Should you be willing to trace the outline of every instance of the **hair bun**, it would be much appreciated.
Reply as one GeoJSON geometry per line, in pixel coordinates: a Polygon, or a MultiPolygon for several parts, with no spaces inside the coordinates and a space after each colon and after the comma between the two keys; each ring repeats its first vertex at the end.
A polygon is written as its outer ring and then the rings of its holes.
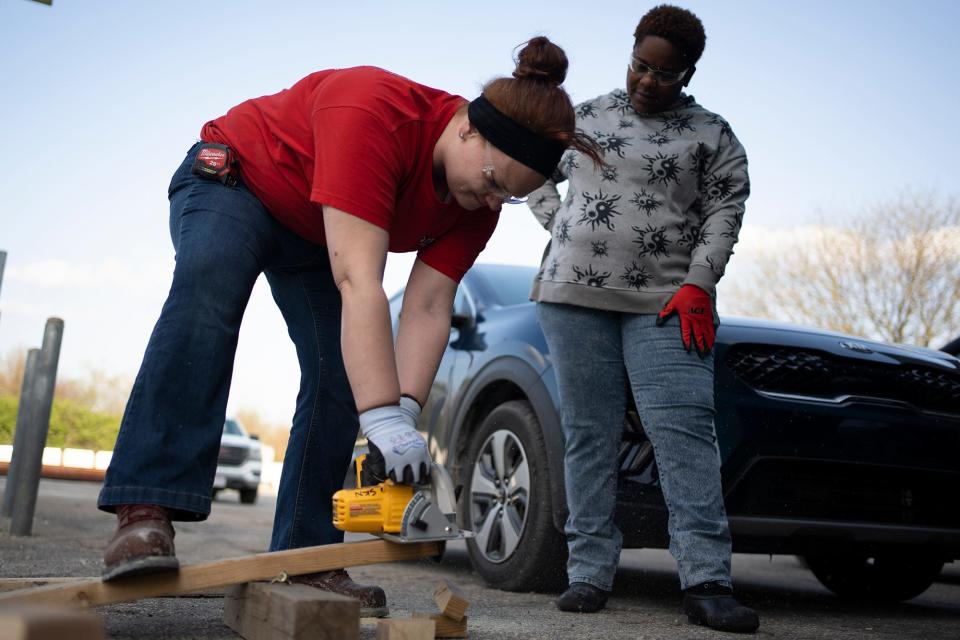
{"type": "Polygon", "coordinates": [[[512,75],[518,79],[531,78],[529,79],[548,81],[558,85],[562,84],[566,76],[568,65],[568,60],[563,50],[545,37],[541,36],[530,39],[523,47],[517,57],[516,68],[512,75]]]}

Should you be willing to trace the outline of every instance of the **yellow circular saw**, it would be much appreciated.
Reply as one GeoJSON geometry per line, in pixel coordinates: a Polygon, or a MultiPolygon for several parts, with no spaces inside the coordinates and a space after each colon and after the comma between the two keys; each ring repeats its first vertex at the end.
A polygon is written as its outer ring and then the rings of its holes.
{"type": "Polygon", "coordinates": [[[364,485],[363,465],[367,457],[364,453],[356,459],[356,488],[338,490],[333,497],[333,523],[339,530],[373,534],[398,543],[454,540],[473,536],[472,532],[460,529],[456,522],[455,499],[452,481],[446,469],[436,462],[432,462],[427,482],[417,485],[398,484],[389,479],[364,485]]]}

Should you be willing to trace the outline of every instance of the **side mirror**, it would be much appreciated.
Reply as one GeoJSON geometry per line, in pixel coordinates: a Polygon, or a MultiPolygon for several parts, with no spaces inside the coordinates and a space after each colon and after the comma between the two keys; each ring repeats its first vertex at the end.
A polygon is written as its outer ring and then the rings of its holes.
{"type": "Polygon", "coordinates": [[[456,329],[461,330],[472,328],[475,324],[475,318],[471,312],[464,310],[456,310],[451,317],[451,326],[456,329]]]}
{"type": "Polygon", "coordinates": [[[259,435],[255,434],[249,434],[249,437],[254,440],[259,440],[259,435]]]}

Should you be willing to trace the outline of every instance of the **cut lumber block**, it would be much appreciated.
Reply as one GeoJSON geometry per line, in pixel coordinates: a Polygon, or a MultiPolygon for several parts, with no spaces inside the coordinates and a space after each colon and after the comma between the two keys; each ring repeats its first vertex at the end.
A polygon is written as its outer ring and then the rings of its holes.
{"type": "Polygon", "coordinates": [[[442,614],[437,614],[426,612],[413,612],[412,618],[428,618],[433,620],[435,624],[435,638],[441,639],[454,638],[458,639],[467,638],[467,616],[464,616],[459,622],[442,614]]]}
{"type": "Polygon", "coordinates": [[[435,623],[430,619],[422,619],[405,618],[401,619],[382,619],[378,621],[376,631],[376,640],[433,640],[435,636],[435,623]]]}
{"type": "Polygon", "coordinates": [[[360,604],[359,600],[301,584],[255,582],[233,586],[228,590],[224,604],[224,623],[247,640],[359,640],[359,624],[360,604]]]}
{"type": "Polygon", "coordinates": [[[106,637],[102,621],[96,614],[68,609],[35,605],[0,606],[0,640],[62,640],[66,638],[73,640],[102,640],[106,637]]]}
{"type": "Polygon", "coordinates": [[[442,552],[441,542],[429,542],[399,544],[380,539],[365,541],[334,544],[270,552],[200,564],[181,566],[180,571],[145,575],[107,582],[97,579],[87,580],[8,592],[0,595],[0,605],[26,603],[63,605],[77,607],[90,607],[162,596],[167,596],[261,580],[269,580],[283,573],[292,576],[341,568],[435,556],[442,552]]]}
{"type": "Polygon", "coordinates": [[[469,602],[461,588],[448,580],[444,580],[439,583],[434,592],[434,600],[443,615],[456,621],[462,620],[469,605],[469,602]]]}

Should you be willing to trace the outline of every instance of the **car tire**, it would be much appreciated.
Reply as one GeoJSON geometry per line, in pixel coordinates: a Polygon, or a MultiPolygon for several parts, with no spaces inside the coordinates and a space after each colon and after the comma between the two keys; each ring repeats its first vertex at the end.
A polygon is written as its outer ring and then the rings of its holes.
{"type": "Polygon", "coordinates": [[[844,598],[877,602],[899,602],[914,598],[930,587],[941,571],[944,561],[942,557],[919,548],[899,548],[874,551],[860,549],[845,549],[805,555],[805,559],[808,566],[820,582],[835,594],[844,598]]]}
{"type": "Polygon", "coordinates": [[[246,504],[253,504],[256,502],[258,495],[258,488],[254,488],[250,489],[240,489],[240,499],[241,503],[246,504]]]}
{"type": "Polygon", "coordinates": [[[510,591],[554,591],[565,586],[566,546],[562,535],[554,526],[552,508],[552,481],[548,469],[544,439],[536,416],[528,401],[513,400],[497,406],[470,436],[464,468],[464,481],[461,496],[463,522],[476,536],[467,540],[468,553],[476,570],[491,586],[510,591]]]}

